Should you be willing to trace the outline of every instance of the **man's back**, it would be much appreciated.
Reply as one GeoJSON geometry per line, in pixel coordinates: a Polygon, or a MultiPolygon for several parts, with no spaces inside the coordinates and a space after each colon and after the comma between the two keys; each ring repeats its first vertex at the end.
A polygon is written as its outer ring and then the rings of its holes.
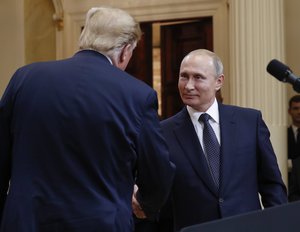
{"type": "MultiPolygon", "coordinates": [[[[1,119],[1,125],[8,123],[12,148],[12,169],[6,166],[7,173],[11,172],[11,183],[2,217],[1,231],[73,231],[132,231],[131,199],[136,172],[137,180],[141,176],[142,182],[150,182],[144,185],[149,188],[158,181],[149,178],[146,173],[157,172],[145,161],[150,157],[168,169],[156,175],[166,174],[165,182],[169,181],[171,170],[167,160],[168,154],[163,140],[157,132],[159,123],[155,110],[156,96],[153,90],[110,64],[106,57],[94,51],[81,51],[71,58],[63,61],[34,64],[21,69],[13,77],[2,103],[4,113],[1,119]]],[[[163,199],[163,191],[169,192],[165,188],[159,195],[162,199],[154,199],[157,205],[163,199]]]]}

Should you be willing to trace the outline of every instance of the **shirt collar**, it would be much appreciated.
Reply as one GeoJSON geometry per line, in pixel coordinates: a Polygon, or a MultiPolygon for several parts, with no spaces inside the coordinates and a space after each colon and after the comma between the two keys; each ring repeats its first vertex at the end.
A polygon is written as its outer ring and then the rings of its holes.
{"type": "Polygon", "coordinates": [[[298,126],[297,128],[296,126],[292,124],[292,129],[295,135],[297,135],[298,130],[298,126]]]}
{"type": "Polygon", "coordinates": [[[201,112],[197,111],[193,108],[189,106],[187,106],[187,110],[193,122],[194,121],[198,121],[199,118],[201,114],[205,113],[209,114],[212,119],[217,123],[219,124],[219,116],[218,103],[216,99],[216,97],[213,103],[208,109],[206,112],[201,112]]]}
{"type": "Polygon", "coordinates": [[[113,64],[111,59],[109,59],[111,58],[106,55],[101,53],[103,55],[108,59],[111,64],[112,66],[113,64]]]}

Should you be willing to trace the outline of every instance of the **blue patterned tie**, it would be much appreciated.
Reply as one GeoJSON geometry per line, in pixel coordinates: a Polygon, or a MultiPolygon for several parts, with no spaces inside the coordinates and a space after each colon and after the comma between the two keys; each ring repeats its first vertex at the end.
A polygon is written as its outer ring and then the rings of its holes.
{"type": "Polygon", "coordinates": [[[203,143],[204,147],[203,149],[207,157],[209,167],[211,171],[212,175],[213,178],[217,187],[219,187],[219,179],[220,159],[220,146],[216,136],[209,122],[209,120],[210,116],[208,114],[204,113],[199,117],[199,121],[202,121],[204,125],[203,132],[203,143]]]}

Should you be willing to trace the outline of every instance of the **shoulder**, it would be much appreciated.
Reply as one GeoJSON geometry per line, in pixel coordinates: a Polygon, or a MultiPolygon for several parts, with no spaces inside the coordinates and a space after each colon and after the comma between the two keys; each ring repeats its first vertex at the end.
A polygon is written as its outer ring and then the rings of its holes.
{"type": "Polygon", "coordinates": [[[260,112],[260,110],[252,108],[244,107],[233,105],[219,104],[219,108],[223,108],[224,109],[233,111],[238,112],[243,112],[258,113],[260,112]]]}
{"type": "Polygon", "coordinates": [[[242,107],[233,105],[229,105],[221,104],[219,106],[219,110],[221,115],[223,114],[227,114],[233,116],[239,116],[252,117],[256,117],[261,116],[261,111],[253,108],[242,107]]]}
{"type": "Polygon", "coordinates": [[[166,128],[167,127],[174,127],[181,124],[186,121],[190,119],[189,116],[188,111],[187,113],[186,107],[183,107],[179,112],[172,116],[168,118],[161,121],[161,123],[162,127],[166,128]]]}
{"type": "Polygon", "coordinates": [[[157,94],[156,91],[147,84],[141,80],[140,80],[133,76],[125,72],[124,72],[122,77],[120,80],[120,84],[121,88],[125,88],[127,93],[127,97],[132,96],[135,100],[144,102],[145,100],[146,102],[142,104],[148,103],[152,103],[155,102],[155,104],[158,104],[157,94]]]}
{"type": "Polygon", "coordinates": [[[254,125],[259,125],[264,124],[264,122],[261,111],[256,109],[244,107],[229,105],[220,105],[219,108],[220,121],[223,122],[228,121],[226,122],[237,123],[240,125],[249,125],[247,126],[254,125]]]}

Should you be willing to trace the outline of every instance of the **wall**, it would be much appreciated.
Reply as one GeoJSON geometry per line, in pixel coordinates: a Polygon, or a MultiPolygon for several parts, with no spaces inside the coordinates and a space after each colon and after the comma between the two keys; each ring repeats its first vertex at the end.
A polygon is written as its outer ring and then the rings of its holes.
{"type": "Polygon", "coordinates": [[[24,64],[24,22],[23,5],[23,1],[17,0],[0,0],[0,25],[1,29],[0,44],[0,50],[1,48],[0,57],[0,95],[1,97],[7,84],[11,76],[14,72],[16,68],[24,64]]]}
{"type": "Polygon", "coordinates": [[[1,97],[12,75],[17,68],[31,62],[55,59],[56,57],[56,42],[55,25],[52,18],[54,11],[53,3],[49,0],[26,0],[22,1],[18,0],[0,0],[0,24],[2,30],[0,40],[0,46],[1,50],[0,57],[0,95],[1,97]]]}
{"type": "MultiPolygon", "coordinates": [[[[292,70],[297,76],[300,76],[300,44],[299,46],[300,40],[300,29],[299,24],[300,20],[300,16],[299,12],[300,8],[300,1],[298,0],[285,0],[285,21],[286,55],[286,63],[292,70]]],[[[293,90],[292,86],[288,84],[287,83],[288,93],[288,99],[295,94],[297,94],[297,92],[293,90]]],[[[290,118],[289,121],[290,123],[290,118]]]]}
{"type": "Polygon", "coordinates": [[[48,0],[24,0],[24,14],[25,24],[24,28],[25,36],[25,60],[26,64],[31,63],[36,61],[40,61],[51,60],[56,59],[56,45],[55,24],[53,20],[54,8],[52,1],[48,0]]]}

